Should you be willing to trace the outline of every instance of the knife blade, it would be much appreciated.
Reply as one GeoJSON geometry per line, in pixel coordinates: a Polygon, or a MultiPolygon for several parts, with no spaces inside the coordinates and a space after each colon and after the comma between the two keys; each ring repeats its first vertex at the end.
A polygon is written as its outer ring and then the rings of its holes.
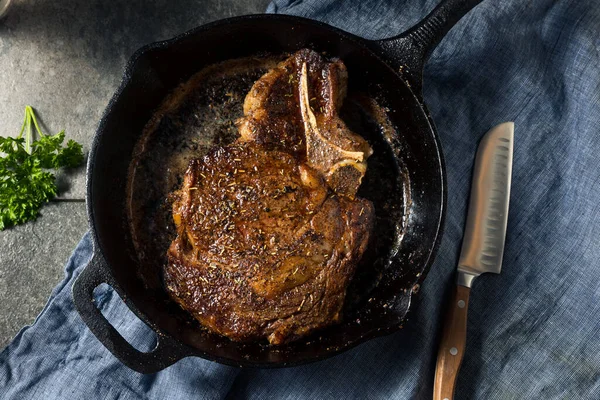
{"type": "Polygon", "coordinates": [[[475,163],[466,225],[458,267],[457,283],[463,286],[470,287],[474,278],[483,273],[489,272],[498,274],[501,270],[507,223],[511,181],[514,134],[514,122],[506,122],[491,129],[483,138],[478,148],[475,163]]]}
{"type": "Polygon", "coordinates": [[[507,226],[512,170],[514,134],[514,122],[505,122],[493,128],[484,135],[478,147],[475,162],[466,225],[457,269],[456,286],[453,297],[447,308],[446,321],[443,329],[437,361],[434,385],[434,400],[451,400],[454,395],[454,388],[466,347],[466,334],[467,312],[471,285],[476,277],[487,272],[499,274],[501,270],[507,226]]]}

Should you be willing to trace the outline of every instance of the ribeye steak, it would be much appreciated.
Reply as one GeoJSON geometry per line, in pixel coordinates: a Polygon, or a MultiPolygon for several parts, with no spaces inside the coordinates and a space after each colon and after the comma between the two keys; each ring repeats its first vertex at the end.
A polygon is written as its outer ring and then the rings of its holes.
{"type": "Polygon", "coordinates": [[[285,343],[340,320],[347,286],[367,245],[374,221],[374,210],[370,201],[355,196],[372,150],[366,141],[348,129],[338,115],[346,90],[347,72],[341,60],[328,61],[314,51],[301,50],[267,73],[254,84],[244,103],[244,117],[237,123],[241,137],[236,143],[214,149],[201,159],[192,161],[184,177],[182,188],[174,193],[173,218],[177,228],[177,236],[170,246],[164,276],[168,291],[177,302],[210,330],[238,341],[266,338],[273,344],[285,343]]]}

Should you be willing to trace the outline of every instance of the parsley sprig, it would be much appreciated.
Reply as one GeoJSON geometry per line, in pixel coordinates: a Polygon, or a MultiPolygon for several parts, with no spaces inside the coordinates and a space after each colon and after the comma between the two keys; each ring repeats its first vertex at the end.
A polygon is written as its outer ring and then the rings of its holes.
{"type": "Polygon", "coordinates": [[[46,135],[41,131],[32,107],[26,105],[24,121],[20,133],[16,138],[8,137],[0,137],[0,230],[36,219],[43,204],[54,198],[57,193],[57,188],[54,174],[49,171],[53,169],[78,167],[84,159],[81,145],[70,139],[63,148],[62,144],[66,134],[62,131],[54,135],[46,135]],[[38,139],[34,140],[33,127],[38,135],[38,139]]]}

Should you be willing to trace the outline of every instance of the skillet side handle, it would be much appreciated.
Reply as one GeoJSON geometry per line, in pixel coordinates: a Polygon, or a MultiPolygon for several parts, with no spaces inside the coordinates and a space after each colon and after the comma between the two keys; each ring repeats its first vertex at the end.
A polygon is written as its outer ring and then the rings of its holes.
{"type": "Polygon", "coordinates": [[[95,252],[91,260],[81,273],[73,284],[72,293],[75,306],[83,321],[101,343],[121,362],[133,370],[145,374],[157,372],[171,365],[187,355],[182,346],[169,337],[157,333],[158,342],[155,348],[149,352],[142,352],[136,349],[122,337],[118,331],[111,325],[94,303],[93,292],[96,287],[103,283],[111,285],[113,281],[105,266],[105,262],[102,256],[95,252]]]}
{"type": "Polygon", "coordinates": [[[415,94],[422,98],[422,86],[424,66],[432,52],[447,33],[456,23],[482,0],[444,0],[422,20],[410,29],[398,36],[371,42],[373,48],[382,56],[408,80],[415,94]]]}

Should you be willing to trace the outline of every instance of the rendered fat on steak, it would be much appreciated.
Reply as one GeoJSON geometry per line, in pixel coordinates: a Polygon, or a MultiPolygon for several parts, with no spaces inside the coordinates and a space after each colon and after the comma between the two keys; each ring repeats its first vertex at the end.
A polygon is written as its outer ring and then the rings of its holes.
{"type": "Polygon", "coordinates": [[[238,123],[241,138],[234,144],[213,149],[202,159],[193,160],[186,171],[182,188],[174,193],[173,218],[177,228],[177,236],[168,250],[168,263],[163,274],[169,294],[208,329],[238,342],[266,338],[272,345],[289,342],[340,320],[347,287],[368,242],[374,219],[374,210],[370,201],[356,197],[371,149],[366,141],[348,129],[337,115],[346,91],[346,70],[341,60],[327,61],[313,51],[301,50],[267,73],[254,84],[244,103],[244,116],[238,123]]]}

